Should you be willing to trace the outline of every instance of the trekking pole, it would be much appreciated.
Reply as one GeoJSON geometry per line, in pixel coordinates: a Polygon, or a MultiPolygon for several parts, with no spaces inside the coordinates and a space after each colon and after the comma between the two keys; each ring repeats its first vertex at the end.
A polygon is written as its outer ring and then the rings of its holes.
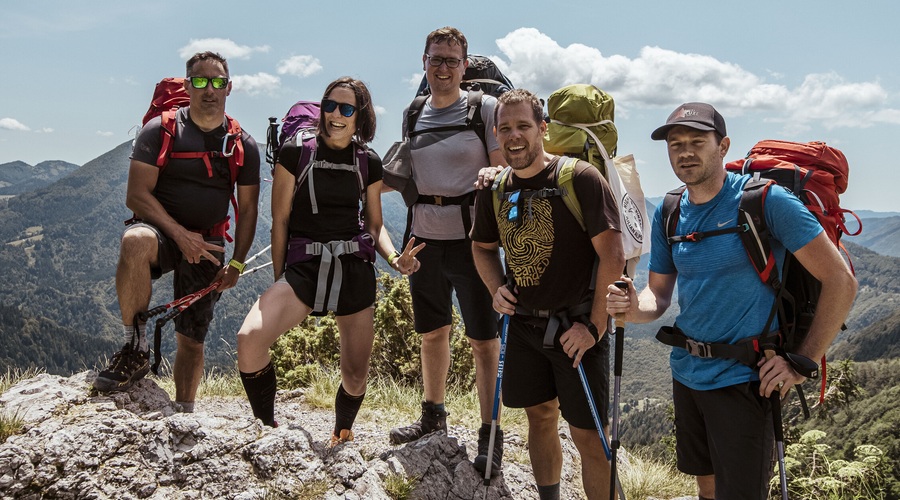
{"type": "Polygon", "coordinates": [[[244,263],[245,265],[251,262],[260,256],[271,248],[271,244],[270,244],[252,256],[246,259],[244,263]]]}
{"type": "MultiPolygon", "coordinates": [[[[580,362],[577,367],[578,375],[586,397],[593,420],[602,444],[605,455],[608,461],[612,459],[611,451],[599,417],[597,407],[592,393],[582,364],[580,362]]],[[[619,496],[624,500],[625,498],[624,492],[619,481],[613,482],[611,477],[611,482],[619,493],[619,496]]],[[[572,325],[570,320],[565,316],[561,316],[560,323],[566,330],[570,329],[572,325]]]]}
{"type": "Polygon", "coordinates": [[[162,328],[167,321],[177,316],[187,308],[214,290],[222,283],[219,279],[206,288],[184,296],[169,303],[156,307],[144,312],[140,312],[136,315],[138,319],[146,323],[151,318],[163,314],[163,316],[156,320],[154,335],[154,363],[151,368],[155,376],[158,375],[158,368],[161,362],[161,332],[162,328]]]}
{"type": "MultiPolygon", "coordinates": [[[[772,406],[772,415],[777,454],[778,454],[779,474],[781,494],[782,500],[788,500],[788,496],[784,447],[784,440],[783,425],[781,413],[781,384],[779,384],[778,390],[771,394],[770,399],[772,406]]],[[[774,350],[765,348],[764,352],[767,359],[772,359],[776,354],[774,350]]]]}
{"type": "MultiPolygon", "coordinates": [[[[621,315],[617,315],[615,321],[615,342],[614,365],[614,383],[613,416],[611,444],[611,455],[610,462],[611,466],[610,493],[609,499],[615,499],[615,487],[617,480],[617,451],[620,444],[618,432],[619,418],[619,408],[620,386],[622,372],[625,328],[625,322],[621,315]]],[[[627,293],[628,287],[627,283],[623,281],[615,281],[614,285],[627,293]]],[[[624,494],[620,496],[625,500],[624,494]]]]}
{"type": "Polygon", "coordinates": [[[246,275],[251,274],[262,269],[271,265],[272,265],[272,261],[265,263],[254,267],[249,269],[245,269],[241,274],[242,276],[246,275]]]}
{"type": "Polygon", "coordinates": [[[501,392],[501,386],[505,361],[505,358],[509,320],[509,315],[503,315],[500,340],[500,347],[498,367],[492,411],[491,431],[489,439],[487,461],[485,469],[483,484],[485,487],[482,500],[486,499],[487,492],[490,485],[492,463],[498,418],[501,392]]]}

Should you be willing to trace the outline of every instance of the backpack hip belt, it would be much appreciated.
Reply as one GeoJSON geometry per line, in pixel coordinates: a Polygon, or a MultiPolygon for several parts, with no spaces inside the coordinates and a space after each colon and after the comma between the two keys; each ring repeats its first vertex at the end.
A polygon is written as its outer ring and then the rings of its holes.
{"type": "Polygon", "coordinates": [[[465,194],[457,196],[425,195],[419,195],[415,203],[408,207],[407,222],[403,240],[405,245],[411,236],[413,208],[416,204],[421,204],[441,206],[449,206],[458,205],[460,208],[461,216],[466,237],[468,239],[472,226],[471,214],[469,209],[474,203],[475,195],[475,191],[471,191],[465,194]]]}
{"type": "Polygon", "coordinates": [[[326,243],[316,242],[308,238],[298,237],[293,237],[289,240],[286,262],[288,266],[298,263],[309,261],[315,256],[321,256],[318,274],[316,295],[313,307],[314,311],[324,311],[328,276],[333,266],[334,274],[331,281],[331,293],[329,294],[327,308],[332,311],[336,310],[342,282],[342,264],[339,256],[347,254],[351,254],[367,262],[375,262],[375,249],[373,237],[367,232],[363,232],[348,241],[334,240],[326,243]]]}
{"type": "Polygon", "coordinates": [[[515,315],[535,318],[546,319],[547,322],[543,339],[543,348],[548,349],[553,348],[556,335],[559,329],[560,325],[567,327],[571,326],[570,318],[575,318],[586,325],[590,322],[589,318],[593,305],[592,299],[572,307],[555,310],[547,309],[529,309],[516,305],[515,310],[515,315]]]}
{"type": "Polygon", "coordinates": [[[768,334],[746,338],[735,344],[721,343],[710,343],[697,341],[689,337],[677,326],[665,326],[660,328],[656,335],[657,340],[667,345],[684,349],[693,356],[704,358],[717,358],[734,359],[748,366],[755,366],[764,348],[780,345],[780,331],[773,331],[768,334]]]}

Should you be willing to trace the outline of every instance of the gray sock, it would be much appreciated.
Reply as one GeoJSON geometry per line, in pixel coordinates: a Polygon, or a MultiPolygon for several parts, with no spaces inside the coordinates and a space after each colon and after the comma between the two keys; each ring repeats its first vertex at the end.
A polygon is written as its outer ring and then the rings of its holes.
{"type": "MultiPolygon", "coordinates": [[[[145,353],[149,348],[146,335],[146,324],[138,324],[138,350],[145,353]]],[[[134,325],[123,325],[123,332],[126,344],[130,344],[132,341],[132,337],[134,333],[134,325]]]]}
{"type": "Polygon", "coordinates": [[[560,488],[560,483],[556,483],[556,484],[544,486],[538,485],[537,486],[538,491],[540,500],[559,500],[560,488]]]}
{"type": "Polygon", "coordinates": [[[178,412],[185,413],[194,413],[194,408],[195,402],[186,402],[176,401],[176,410],[180,405],[180,411],[178,412]]]}

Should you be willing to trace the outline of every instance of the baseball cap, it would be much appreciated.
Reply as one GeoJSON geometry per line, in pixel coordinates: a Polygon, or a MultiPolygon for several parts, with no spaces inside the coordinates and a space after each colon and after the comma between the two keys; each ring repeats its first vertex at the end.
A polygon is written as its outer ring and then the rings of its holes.
{"type": "Polygon", "coordinates": [[[651,139],[656,140],[666,140],[669,129],[680,125],[704,131],[715,131],[723,137],[727,136],[724,118],[718,113],[712,105],[706,103],[692,102],[683,104],[670,114],[665,124],[652,132],[651,139]]]}

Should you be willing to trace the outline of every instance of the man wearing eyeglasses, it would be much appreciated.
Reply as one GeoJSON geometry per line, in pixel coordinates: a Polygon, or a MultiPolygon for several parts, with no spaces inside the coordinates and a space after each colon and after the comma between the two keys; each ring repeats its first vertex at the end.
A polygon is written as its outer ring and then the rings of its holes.
{"type": "MultiPolygon", "coordinates": [[[[499,351],[497,336],[497,316],[491,308],[491,298],[478,276],[471,255],[471,243],[468,237],[473,213],[474,197],[472,182],[481,168],[503,162],[495,137],[487,133],[484,143],[467,118],[470,112],[479,113],[488,131],[493,127],[495,98],[487,95],[481,97],[480,106],[470,107],[468,93],[460,88],[467,64],[467,39],[456,28],[444,27],[431,32],[427,37],[422,62],[431,92],[416,120],[414,130],[409,133],[413,175],[420,196],[411,209],[410,233],[416,240],[427,244],[417,257],[421,263],[421,269],[409,278],[415,319],[415,330],[422,335],[421,353],[424,393],[421,418],[412,425],[391,429],[390,441],[395,444],[410,442],[436,430],[446,430],[445,391],[450,362],[450,336],[452,316],[452,292],[456,292],[468,339],[473,350],[482,425],[479,435],[479,455],[486,456],[491,418],[492,401],[499,351]]],[[[495,458],[498,471],[503,438],[497,440],[495,458]]],[[[408,108],[404,113],[403,131],[407,130],[408,108]]]]}
{"type": "Polygon", "coordinates": [[[187,62],[184,88],[190,98],[190,106],[178,109],[175,114],[175,138],[165,137],[161,117],[151,119],[141,130],[135,141],[129,171],[126,204],[135,213],[135,222],[126,229],[121,242],[116,279],[116,285],[126,344],[112,359],[108,367],[99,374],[93,385],[99,391],[124,391],[149,371],[149,352],[144,325],[136,316],[147,310],[151,296],[152,280],[173,270],[175,297],[187,296],[220,280],[219,287],[175,317],[177,351],[173,372],[176,388],[176,401],[183,411],[192,411],[204,364],[203,344],[219,293],[236,285],[255,234],[259,188],[259,154],[257,144],[249,134],[242,130],[240,139],[229,136],[229,125],[235,123],[225,115],[226,99],[232,88],[226,60],[214,52],[195,53],[187,62]],[[228,209],[236,183],[238,208],[234,232],[234,251],[230,261],[224,260],[224,239],[228,225],[228,209]],[[157,167],[160,154],[167,139],[174,141],[164,167],[157,167]],[[243,147],[243,165],[229,164],[231,154],[243,147]]]}
{"type": "Polygon", "coordinates": [[[602,284],[615,282],[625,263],[616,201],[605,179],[590,164],[579,160],[573,166],[573,188],[583,210],[585,230],[563,201],[556,179],[563,164],[573,160],[545,154],[543,147],[544,132],[543,106],[537,96],[525,89],[513,89],[500,97],[496,110],[496,136],[510,169],[501,193],[486,189],[479,191],[472,235],[474,261],[487,288],[493,295],[493,309],[509,316],[505,364],[502,382],[502,398],[505,406],[525,409],[529,424],[528,438],[531,462],[540,499],[559,499],[562,455],[557,423],[560,413],[568,423],[572,438],[581,456],[583,486],[588,499],[608,498],[610,469],[577,368],[581,364],[589,384],[600,422],[606,422],[609,374],[609,347],[605,293],[594,292],[591,278],[602,284]],[[506,263],[505,273],[499,250],[502,241],[506,263]]]}

